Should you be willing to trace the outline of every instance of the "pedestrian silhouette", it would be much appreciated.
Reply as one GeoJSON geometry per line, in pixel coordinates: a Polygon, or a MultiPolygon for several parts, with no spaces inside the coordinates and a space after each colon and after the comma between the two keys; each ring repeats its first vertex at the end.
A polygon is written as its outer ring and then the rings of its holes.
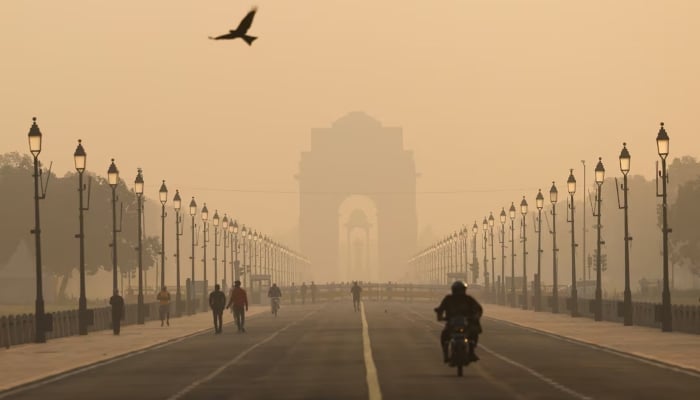
{"type": "Polygon", "coordinates": [[[214,291],[210,293],[209,300],[209,304],[213,314],[214,324],[215,330],[215,334],[218,334],[222,332],[222,317],[224,309],[226,305],[226,296],[220,289],[220,284],[215,284],[214,291]]]}
{"type": "Polygon", "coordinates": [[[161,290],[157,295],[157,299],[159,302],[159,315],[161,322],[161,326],[164,326],[165,322],[169,327],[169,314],[170,294],[167,290],[167,286],[163,286],[161,290]]]}
{"type": "Polygon", "coordinates": [[[251,43],[258,38],[256,37],[247,35],[247,32],[251,26],[257,9],[256,7],[253,7],[249,13],[242,19],[238,26],[235,30],[230,30],[228,34],[224,34],[216,37],[209,37],[209,39],[214,40],[227,40],[239,38],[243,39],[249,46],[253,44],[251,43]]]}
{"type": "Polygon", "coordinates": [[[121,320],[124,316],[124,301],[118,290],[114,288],[114,293],[110,300],[110,304],[112,308],[112,326],[114,335],[120,335],[120,324],[121,320]]]}
{"type": "Polygon", "coordinates": [[[232,307],[234,317],[239,333],[246,332],[244,327],[245,321],[245,312],[248,311],[248,306],[247,293],[241,286],[241,281],[236,280],[233,287],[230,292],[230,298],[226,307],[227,309],[232,307]]]}

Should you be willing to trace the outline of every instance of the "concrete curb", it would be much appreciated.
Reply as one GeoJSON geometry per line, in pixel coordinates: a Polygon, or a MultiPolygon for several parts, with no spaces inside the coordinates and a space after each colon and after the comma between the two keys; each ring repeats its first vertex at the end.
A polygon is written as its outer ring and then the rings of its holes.
{"type": "Polygon", "coordinates": [[[514,322],[493,317],[488,317],[484,316],[483,318],[519,328],[572,343],[591,347],[624,357],[643,361],[650,364],[667,368],[688,374],[700,378],[700,369],[680,364],[654,359],[649,356],[632,353],[616,349],[615,348],[560,334],[546,330],[540,329],[514,322]]]}

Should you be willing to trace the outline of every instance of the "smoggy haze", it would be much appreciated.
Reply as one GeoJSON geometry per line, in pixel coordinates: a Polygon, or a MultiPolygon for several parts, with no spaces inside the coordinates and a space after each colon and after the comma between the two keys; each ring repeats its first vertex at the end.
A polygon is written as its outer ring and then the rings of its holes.
{"type": "Polygon", "coordinates": [[[70,169],[77,138],[82,138],[88,155],[88,169],[105,176],[110,157],[115,157],[123,178],[131,185],[138,167],[143,167],[147,190],[154,197],[163,178],[173,190],[242,219],[269,233],[289,233],[298,225],[299,200],[296,180],[301,151],[308,150],[311,128],[325,128],[350,111],[363,111],[389,126],[403,127],[404,147],[413,151],[419,174],[417,206],[419,232],[428,225],[440,234],[520,199],[523,194],[533,199],[538,187],[547,190],[554,178],[562,188],[571,166],[580,177],[580,159],[588,160],[590,184],[595,159],[602,156],[610,176],[619,175],[617,157],[624,140],[632,153],[632,173],[654,177],[655,141],[659,121],[665,121],[671,140],[671,156],[700,155],[700,114],[696,109],[699,86],[700,3],[693,1],[390,1],[162,1],[4,1],[0,7],[0,112],[1,152],[28,152],[25,136],[35,115],[44,135],[43,162],[54,161],[54,170],[61,175],[70,169]],[[260,37],[251,48],[241,41],[215,42],[206,38],[233,28],[254,3],[260,8],[249,34],[260,37]]]}

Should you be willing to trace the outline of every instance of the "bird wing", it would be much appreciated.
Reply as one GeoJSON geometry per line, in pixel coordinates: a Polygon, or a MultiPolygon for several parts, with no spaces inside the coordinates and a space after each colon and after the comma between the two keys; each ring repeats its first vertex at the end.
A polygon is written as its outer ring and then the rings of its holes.
{"type": "Polygon", "coordinates": [[[258,8],[254,7],[249,12],[241,21],[238,26],[236,30],[237,31],[242,34],[245,34],[251,26],[257,9],[258,8]]]}

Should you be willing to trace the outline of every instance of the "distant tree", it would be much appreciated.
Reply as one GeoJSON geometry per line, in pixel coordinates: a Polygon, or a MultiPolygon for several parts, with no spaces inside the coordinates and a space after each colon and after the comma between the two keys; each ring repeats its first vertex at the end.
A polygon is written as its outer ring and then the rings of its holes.
{"type": "MultiPolygon", "coordinates": [[[[58,297],[63,298],[68,283],[74,271],[79,268],[79,242],[75,235],[79,233],[78,206],[78,180],[76,172],[70,172],[60,179],[52,175],[45,199],[41,201],[42,263],[45,271],[54,274],[59,280],[58,297]]],[[[33,248],[33,237],[30,233],[34,223],[33,204],[33,159],[29,156],[16,153],[0,154],[0,191],[7,194],[0,208],[0,218],[3,222],[3,227],[0,231],[0,264],[6,263],[21,241],[28,241],[33,248]]],[[[85,255],[86,273],[94,274],[101,268],[107,271],[112,271],[112,190],[105,178],[86,173],[84,181],[90,184],[90,209],[85,212],[85,255]]],[[[137,267],[137,212],[135,195],[122,180],[117,187],[117,227],[121,226],[121,231],[118,235],[118,266],[122,272],[130,272],[137,267]]],[[[146,237],[144,241],[144,265],[146,269],[152,266],[159,253],[160,243],[158,237],[146,237]]],[[[84,191],[84,200],[87,207],[88,192],[84,191]]],[[[44,172],[44,179],[49,177],[44,172]]]]}
{"type": "Polygon", "coordinates": [[[700,275],[700,229],[698,229],[698,216],[700,216],[700,210],[697,209],[700,202],[700,178],[696,178],[695,180],[687,182],[678,188],[678,194],[674,203],[669,206],[668,221],[669,225],[673,230],[669,237],[669,241],[671,249],[671,261],[675,263],[679,263],[688,267],[693,274],[700,275]]]}
{"type": "Polygon", "coordinates": [[[0,210],[0,220],[3,226],[0,230],[0,265],[7,263],[21,241],[26,241],[30,243],[33,237],[30,232],[34,225],[33,210],[33,161],[32,157],[15,152],[0,155],[0,193],[2,193],[2,200],[0,210]]]}

